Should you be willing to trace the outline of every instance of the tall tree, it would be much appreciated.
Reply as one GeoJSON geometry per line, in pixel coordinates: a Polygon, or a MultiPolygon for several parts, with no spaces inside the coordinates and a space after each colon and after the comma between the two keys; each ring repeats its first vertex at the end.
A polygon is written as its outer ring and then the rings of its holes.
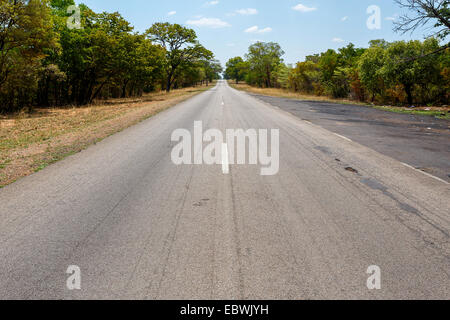
{"type": "Polygon", "coordinates": [[[57,36],[53,31],[51,11],[47,0],[0,0],[0,99],[1,109],[12,110],[19,104],[29,103],[32,98],[30,95],[36,87],[41,66],[41,61],[45,56],[45,48],[57,47],[57,36]]]}
{"type": "Polygon", "coordinates": [[[432,38],[423,42],[417,41],[411,41],[407,42],[401,41],[395,42],[390,45],[386,51],[385,62],[382,69],[380,70],[387,82],[392,85],[400,83],[403,87],[407,96],[408,105],[412,105],[414,101],[414,89],[421,86],[425,86],[429,83],[437,83],[440,73],[439,67],[440,65],[439,56],[435,55],[429,55],[420,59],[414,59],[425,52],[432,52],[440,47],[437,40],[432,38]]]}
{"type": "Polygon", "coordinates": [[[376,46],[372,46],[362,55],[358,62],[358,69],[360,78],[363,85],[368,90],[371,95],[371,100],[373,103],[377,94],[381,94],[385,86],[383,82],[383,75],[381,71],[384,65],[385,61],[385,51],[382,47],[376,46]]]}
{"type": "Polygon", "coordinates": [[[303,62],[298,62],[296,66],[292,71],[289,77],[289,85],[294,91],[298,91],[303,92],[309,94],[314,94],[312,93],[320,94],[320,90],[317,90],[319,86],[320,78],[320,72],[317,63],[310,61],[303,62]]]}
{"type": "Polygon", "coordinates": [[[207,84],[212,81],[220,79],[220,75],[223,71],[223,69],[219,61],[215,59],[207,59],[202,61],[201,62],[202,66],[205,71],[205,77],[207,84]]]}
{"type": "Polygon", "coordinates": [[[248,66],[245,62],[242,57],[234,57],[229,60],[226,65],[226,69],[225,74],[226,78],[235,80],[237,84],[245,79],[246,75],[248,71],[248,66]]]}
{"type": "Polygon", "coordinates": [[[272,87],[272,77],[273,73],[279,65],[283,61],[281,57],[284,55],[284,51],[283,51],[278,43],[270,42],[271,43],[257,42],[249,47],[249,51],[246,57],[250,65],[250,68],[258,84],[262,87],[263,83],[266,87],[272,87]]]}
{"type": "Polygon", "coordinates": [[[177,69],[183,64],[196,62],[200,59],[210,59],[214,56],[210,51],[206,49],[198,42],[196,34],[194,30],[186,28],[178,24],[162,23],[155,23],[151,28],[146,31],[146,34],[150,40],[162,46],[166,51],[166,61],[165,65],[166,75],[166,89],[169,93],[174,82],[177,69]]]}

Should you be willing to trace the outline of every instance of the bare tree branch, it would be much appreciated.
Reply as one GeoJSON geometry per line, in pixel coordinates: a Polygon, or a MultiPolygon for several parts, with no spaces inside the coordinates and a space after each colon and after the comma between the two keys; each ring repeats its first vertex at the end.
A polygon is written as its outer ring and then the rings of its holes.
{"type": "Polygon", "coordinates": [[[436,36],[443,39],[450,34],[450,0],[395,0],[396,3],[402,8],[408,9],[411,13],[406,14],[400,17],[398,21],[395,24],[394,31],[399,32],[404,34],[409,32],[413,32],[419,28],[426,26],[433,23],[429,28],[437,28],[444,27],[430,36],[436,36]]]}

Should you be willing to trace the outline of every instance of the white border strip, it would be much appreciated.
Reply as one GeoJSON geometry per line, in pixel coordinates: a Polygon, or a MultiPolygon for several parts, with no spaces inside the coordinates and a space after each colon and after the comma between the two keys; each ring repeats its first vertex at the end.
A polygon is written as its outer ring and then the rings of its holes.
{"type": "Polygon", "coordinates": [[[403,165],[408,168],[412,169],[423,174],[427,176],[443,183],[449,185],[450,183],[442,179],[428,173],[421,170],[417,169],[412,166],[402,162],[402,166],[403,165]]]}
{"type": "Polygon", "coordinates": [[[352,142],[354,142],[352,140],[344,136],[340,135],[336,133],[332,133],[335,135],[347,141],[352,142]]]}

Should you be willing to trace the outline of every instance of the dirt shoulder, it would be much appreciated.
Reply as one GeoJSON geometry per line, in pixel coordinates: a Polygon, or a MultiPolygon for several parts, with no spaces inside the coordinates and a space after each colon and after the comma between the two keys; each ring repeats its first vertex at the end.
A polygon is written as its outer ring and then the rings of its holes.
{"type": "Polygon", "coordinates": [[[229,84],[233,88],[255,94],[290,99],[303,100],[307,101],[326,102],[334,103],[338,104],[357,105],[375,108],[381,110],[396,113],[418,115],[430,116],[442,119],[446,119],[450,120],[450,107],[428,107],[424,106],[413,108],[393,106],[374,105],[366,103],[345,99],[335,99],[324,96],[307,95],[282,89],[272,88],[263,88],[253,87],[243,83],[236,84],[235,82],[230,81],[229,84]]]}
{"type": "Polygon", "coordinates": [[[157,114],[212,87],[212,85],[208,87],[200,87],[175,90],[169,93],[161,92],[148,94],[141,98],[119,99],[110,100],[97,105],[73,108],[37,109],[32,113],[24,113],[6,116],[0,116],[0,188],[15,181],[20,178],[36,172],[53,163],[73,154],[77,153],[109,136],[157,114]]]}

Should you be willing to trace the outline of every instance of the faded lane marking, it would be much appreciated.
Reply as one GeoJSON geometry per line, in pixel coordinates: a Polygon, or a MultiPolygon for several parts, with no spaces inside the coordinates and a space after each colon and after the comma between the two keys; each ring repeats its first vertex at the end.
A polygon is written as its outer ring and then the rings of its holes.
{"type": "Polygon", "coordinates": [[[223,174],[229,174],[229,162],[228,147],[226,143],[223,143],[222,146],[222,168],[223,174]]]}

